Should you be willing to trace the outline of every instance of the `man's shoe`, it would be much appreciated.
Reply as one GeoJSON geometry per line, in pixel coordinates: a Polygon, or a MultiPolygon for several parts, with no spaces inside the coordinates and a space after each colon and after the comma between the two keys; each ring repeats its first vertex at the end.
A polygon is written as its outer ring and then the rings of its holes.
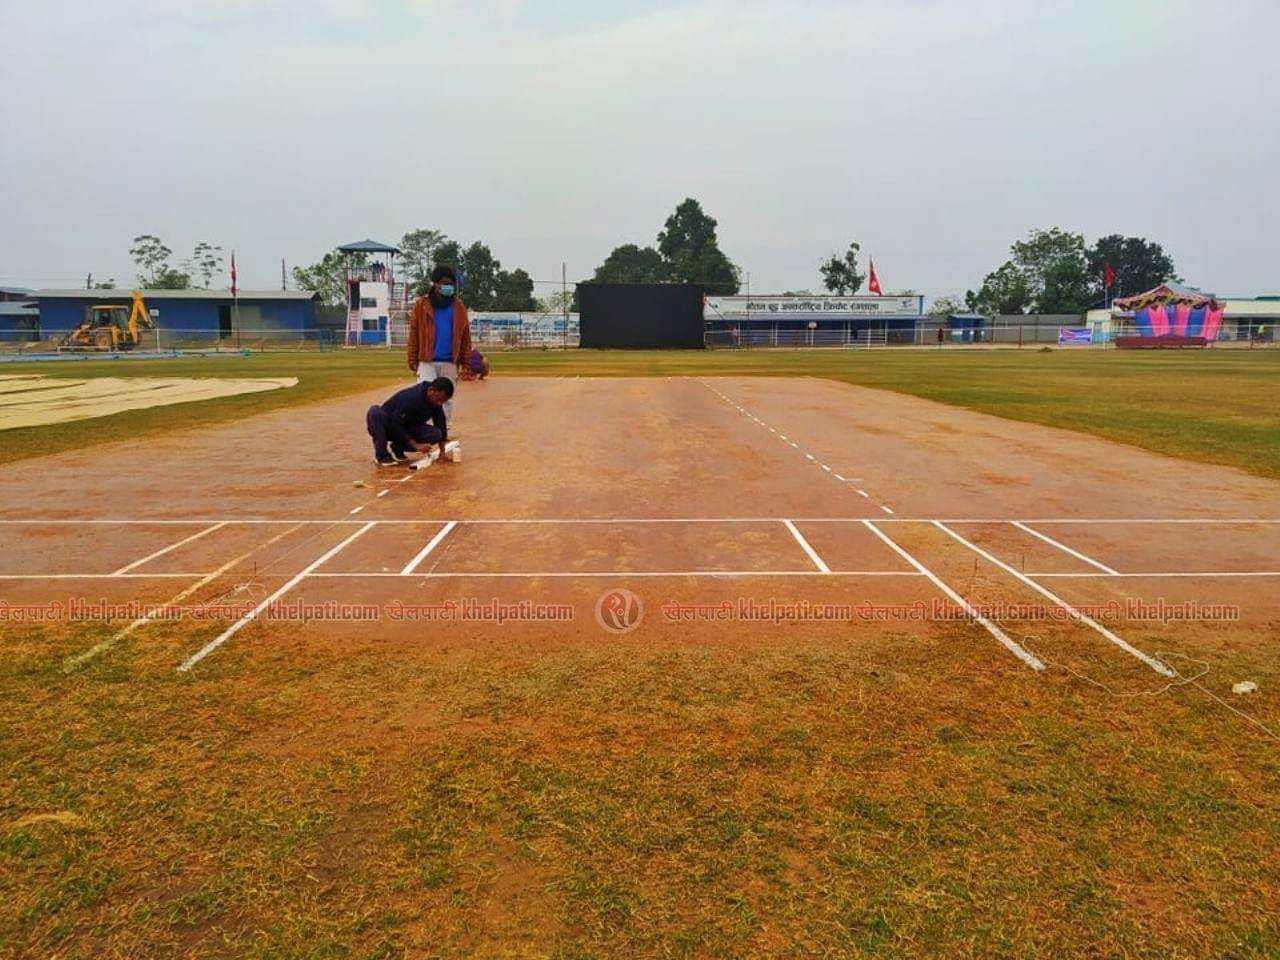
{"type": "Polygon", "coordinates": [[[392,444],[388,444],[387,451],[393,462],[398,463],[406,462],[408,458],[403,450],[392,444]]]}
{"type": "Polygon", "coordinates": [[[398,462],[389,455],[391,454],[384,453],[376,457],[375,460],[379,467],[392,467],[396,466],[398,462]]]}

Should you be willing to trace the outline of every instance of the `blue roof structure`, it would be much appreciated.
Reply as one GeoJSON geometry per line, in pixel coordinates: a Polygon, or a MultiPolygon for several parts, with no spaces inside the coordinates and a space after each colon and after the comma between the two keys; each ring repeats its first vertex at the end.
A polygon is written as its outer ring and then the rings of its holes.
{"type": "Polygon", "coordinates": [[[369,239],[342,245],[337,248],[340,252],[347,253],[380,253],[396,255],[401,252],[398,248],[369,239]]]}

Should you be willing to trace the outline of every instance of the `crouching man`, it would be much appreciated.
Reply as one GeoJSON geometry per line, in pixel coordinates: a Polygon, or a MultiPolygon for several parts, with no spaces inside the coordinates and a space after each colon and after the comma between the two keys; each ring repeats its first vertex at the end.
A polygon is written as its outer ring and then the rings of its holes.
{"type": "Polygon", "coordinates": [[[448,377],[440,377],[427,382],[421,382],[398,392],[381,405],[373,405],[367,411],[366,426],[373,443],[375,459],[379,466],[391,466],[407,461],[407,451],[428,453],[432,445],[438,445],[440,458],[444,461],[445,445],[448,438],[445,405],[454,394],[454,384],[448,377]]]}

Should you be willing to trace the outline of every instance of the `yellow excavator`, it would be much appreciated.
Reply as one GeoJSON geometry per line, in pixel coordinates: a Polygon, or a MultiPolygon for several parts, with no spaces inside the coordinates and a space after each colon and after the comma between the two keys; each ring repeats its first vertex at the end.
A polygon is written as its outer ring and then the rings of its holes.
{"type": "Polygon", "coordinates": [[[141,345],[141,331],[155,328],[141,293],[135,290],[132,294],[132,308],[121,305],[92,305],[86,308],[85,320],[62,339],[58,348],[72,350],[81,349],[115,351],[131,350],[141,345]]]}

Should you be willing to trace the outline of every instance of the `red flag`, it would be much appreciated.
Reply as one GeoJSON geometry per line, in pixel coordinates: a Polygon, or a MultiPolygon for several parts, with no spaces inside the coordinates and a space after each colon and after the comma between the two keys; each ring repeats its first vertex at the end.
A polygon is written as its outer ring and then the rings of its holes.
{"type": "Polygon", "coordinates": [[[1115,284],[1116,276],[1112,266],[1108,263],[1105,264],[1104,279],[1104,288],[1109,289],[1115,284]]]}
{"type": "Polygon", "coordinates": [[[231,291],[233,299],[237,298],[238,293],[236,264],[234,250],[231,256],[230,272],[231,284],[231,291]]]}
{"type": "Polygon", "coordinates": [[[868,290],[877,295],[882,295],[882,289],[874,265],[874,260],[870,261],[868,290]]]}

